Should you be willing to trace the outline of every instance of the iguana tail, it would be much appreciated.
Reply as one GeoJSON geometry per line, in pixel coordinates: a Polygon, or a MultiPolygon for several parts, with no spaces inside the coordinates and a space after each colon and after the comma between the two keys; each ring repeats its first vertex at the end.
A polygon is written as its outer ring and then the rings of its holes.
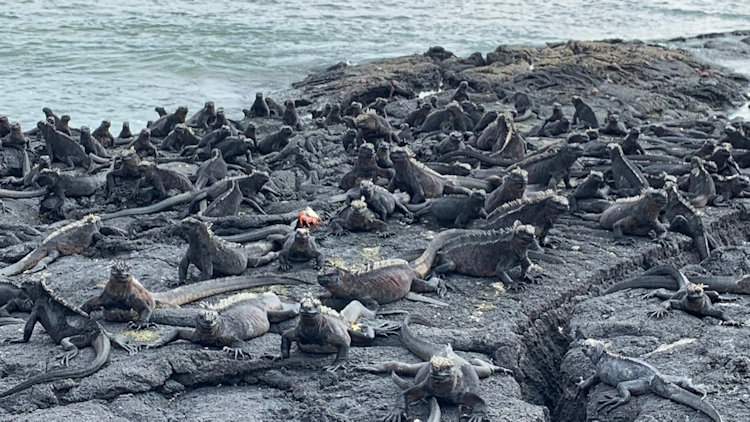
{"type": "Polygon", "coordinates": [[[223,239],[227,241],[239,243],[266,239],[269,235],[276,234],[280,234],[285,235],[292,231],[292,230],[288,224],[276,224],[263,228],[228,236],[222,236],[223,239]]]}
{"type": "Polygon", "coordinates": [[[127,216],[131,216],[155,213],[182,203],[189,202],[193,197],[198,195],[201,191],[190,191],[170,197],[150,206],[125,209],[112,213],[99,215],[103,221],[104,220],[127,216]]]}
{"type": "Polygon", "coordinates": [[[0,189],[0,198],[9,198],[16,199],[25,198],[29,198],[41,196],[45,194],[47,190],[45,189],[41,189],[29,191],[18,191],[14,190],[0,189]]]}
{"type": "Polygon", "coordinates": [[[153,293],[153,296],[159,306],[163,307],[176,306],[192,302],[215,295],[239,290],[278,284],[286,285],[297,284],[307,284],[304,280],[286,276],[274,275],[245,275],[241,276],[234,276],[212,279],[179,287],[166,292],[153,293]]]}
{"type": "Polygon", "coordinates": [[[0,326],[17,324],[21,324],[25,323],[25,320],[19,318],[5,317],[0,317],[0,326]]]}
{"type": "Polygon", "coordinates": [[[652,391],[657,394],[663,397],[688,406],[707,415],[715,422],[723,422],[723,418],[710,403],[674,384],[667,381],[659,376],[655,376],[651,384],[652,391]]]}
{"type": "Polygon", "coordinates": [[[19,274],[31,268],[32,268],[47,256],[47,251],[42,247],[38,247],[13,265],[0,269],[0,276],[11,276],[19,274]]]}
{"type": "Polygon", "coordinates": [[[431,322],[425,318],[419,315],[407,314],[401,327],[401,336],[406,348],[418,356],[425,361],[429,361],[434,356],[441,355],[444,350],[444,348],[420,338],[410,331],[409,324],[413,320],[417,323],[428,326],[432,326],[431,322]]]}
{"type": "Polygon", "coordinates": [[[647,288],[651,289],[660,288],[664,288],[674,290],[680,290],[678,270],[676,268],[667,266],[657,266],[650,269],[640,276],[625,280],[616,284],[605,290],[604,294],[608,294],[627,289],[636,288],[647,288]]]}
{"type": "Polygon", "coordinates": [[[425,277],[430,270],[437,254],[440,249],[445,246],[448,241],[463,233],[468,233],[472,231],[457,229],[451,229],[442,232],[435,236],[430,242],[421,256],[409,263],[410,267],[415,271],[417,277],[421,278],[425,277]]]}
{"type": "Polygon", "coordinates": [[[98,370],[105,364],[109,357],[111,349],[111,344],[109,339],[105,333],[100,333],[96,338],[92,344],[96,352],[96,358],[86,366],[81,368],[66,368],[50,371],[31,378],[6,391],[0,393],[0,398],[11,395],[26,389],[34,385],[61,379],[86,377],[94,373],[98,370]]]}

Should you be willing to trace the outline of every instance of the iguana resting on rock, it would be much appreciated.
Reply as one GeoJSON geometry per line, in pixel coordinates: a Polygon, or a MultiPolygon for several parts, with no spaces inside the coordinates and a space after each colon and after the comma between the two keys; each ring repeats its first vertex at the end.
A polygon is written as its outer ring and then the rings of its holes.
{"type": "Polygon", "coordinates": [[[704,166],[704,161],[698,157],[691,157],[691,164],[692,168],[688,177],[688,189],[687,189],[691,204],[696,207],[702,207],[709,204],[714,205],[719,205],[725,199],[717,193],[713,178],[704,166]]]}
{"type": "Polygon", "coordinates": [[[660,239],[666,237],[667,229],[658,220],[659,213],[667,202],[667,195],[661,190],[648,189],[638,196],[620,199],[600,214],[587,214],[583,217],[590,221],[598,221],[602,228],[613,231],[615,239],[619,241],[624,239],[624,234],[640,236],[645,236],[653,230],[660,239]]]}
{"type": "Polygon", "coordinates": [[[353,189],[347,194],[349,202],[361,198],[374,213],[376,213],[380,220],[384,221],[397,210],[410,218],[412,214],[401,202],[395,195],[384,188],[376,185],[371,180],[362,180],[358,190],[353,189]]]}
{"type": "Polygon", "coordinates": [[[528,173],[522,169],[518,168],[511,171],[503,177],[502,184],[487,196],[485,204],[485,212],[490,213],[500,206],[505,204],[522,198],[528,183],[528,173]]]}
{"type": "MultiPolygon", "coordinates": [[[[470,195],[470,190],[466,187],[458,186],[446,176],[443,176],[432,170],[408,155],[407,151],[402,148],[394,148],[391,154],[391,159],[394,164],[395,173],[388,186],[388,190],[392,192],[396,189],[409,193],[411,199],[411,203],[418,203],[423,202],[425,198],[436,198],[446,194],[461,194],[470,195]]],[[[469,188],[482,188],[481,186],[473,186],[469,188]]]]}
{"type": "MultiPolygon", "coordinates": [[[[667,266],[658,266],[650,269],[641,276],[622,281],[607,289],[604,294],[613,293],[624,289],[641,288],[655,289],[660,288],[664,288],[672,290],[684,290],[686,286],[685,280],[681,277],[675,277],[677,270],[676,268],[667,266]]],[[[700,284],[706,286],[709,290],[703,290],[710,296],[718,297],[718,293],[750,294],[750,275],[743,275],[741,276],[693,276],[689,277],[689,281],[695,284],[700,284]]]]}
{"type": "Polygon", "coordinates": [[[641,394],[650,392],[671,400],[688,406],[707,415],[715,422],[723,422],[723,418],[710,403],[703,400],[706,394],[704,391],[692,384],[690,380],[684,377],[663,375],[655,368],[646,362],[640,359],[620,355],[607,351],[604,342],[592,339],[587,339],[584,344],[583,352],[596,366],[596,373],[578,384],[579,390],[585,393],[594,385],[601,382],[617,388],[617,395],[608,395],[600,401],[598,412],[607,412],[630,401],[631,394],[641,394]]]}
{"type": "Polygon", "coordinates": [[[204,346],[220,347],[236,359],[242,357],[253,357],[253,348],[245,342],[268,332],[271,323],[284,321],[297,315],[299,311],[299,304],[284,304],[274,293],[259,295],[242,293],[223,300],[217,305],[209,309],[201,310],[195,318],[195,328],[176,328],[160,338],[145,345],[148,349],[160,347],[178,340],[186,340],[204,346]]]}
{"type": "Polygon", "coordinates": [[[661,220],[668,222],[670,231],[683,234],[692,238],[695,249],[698,256],[701,260],[708,258],[710,249],[709,235],[703,223],[700,211],[694,208],[682,195],[678,190],[676,184],[669,180],[665,185],[665,190],[667,194],[667,202],[662,211],[661,220]]]}
{"type": "Polygon", "coordinates": [[[357,154],[357,160],[352,170],[344,175],[340,183],[341,188],[347,190],[359,185],[361,181],[368,180],[374,182],[380,177],[390,180],[394,174],[394,170],[390,169],[382,168],[377,165],[377,158],[374,145],[370,143],[365,143],[360,145],[357,154]]]}
{"type": "Polygon", "coordinates": [[[185,283],[189,265],[193,264],[202,272],[198,280],[206,280],[212,278],[217,274],[230,275],[237,275],[242,273],[250,266],[256,266],[266,264],[279,257],[277,252],[271,252],[273,245],[265,244],[257,244],[252,248],[238,244],[225,241],[213,234],[205,224],[191,217],[182,220],[181,226],[189,242],[189,246],[179,265],[178,285],[185,283]]]}
{"type": "Polygon", "coordinates": [[[95,194],[97,190],[105,186],[105,179],[97,176],[76,176],[68,174],[62,174],[58,169],[42,169],[33,181],[46,188],[49,193],[63,201],[67,198],[77,198],[90,196],[95,194]]]}
{"type": "Polygon", "coordinates": [[[92,154],[87,154],[81,146],[72,138],[68,135],[58,131],[47,121],[39,121],[37,126],[43,135],[45,140],[47,154],[50,158],[51,162],[61,162],[67,164],[71,170],[76,166],[80,166],[90,173],[94,171],[98,168],[97,163],[104,164],[109,164],[109,160],[98,157],[92,154]]]}
{"type": "MultiPolygon", "coordinates": [[[[578,184],[573,192],[568,198],[571,214],[579,210],[578,201],[595,200],[607,200],[607,196],[605,190],[605,183],[603,173],[596,171],[591,171],[586,178],[585,178],[578,184]]],[[[603,212],[604,210],[599,211],[603,212]]]]}
{"type": "Polygon", "coordinates": [[[481,217],[487,217],[484,207],[486,196],[483,190],[474,191],[468,196],[459,195],[449,196],[445,196],[429,200],[422,206],[412,206],[409,210],[415,212],[413,217],[417,218],[429,214],[435,217],[438,223],[445,226],[451,225],[457,228],[464,228],[471,222],[481,217]]]}
{"type": "Polygon", "coordinates": [[[645,178],[640,169],[624,156],[622,148],[619,144],[612,143],[607,146],[610,148],[610,157],[612,162],[611,169],[615,184],[616,189],[623,195],[637,195],[650,186],[645,178]]]}
{"type": "Polygon", "coordinates": [[[298,326],[287,330],[282,334],[281,353],[281,359],[290,358],[291,343],[296,342],[300,350],[307,353],[329,354],[333,353],[337,354],[333,363],[324,367],[325,371],[332,372],[344,367],[349,349],[353,341],[363,343],[371,341],[378,335],[385,336],[396,333],[400,325],[387,322],[375,327],[371,327],[358,324],[357,321],[360,317],[375,318],[375,311],[370,310],[356,300],[351,302],[339,312],[323,306],[319,300],[307,296],[301,301],[299,311],[300,320],[298,326]]]}
{"type": "MultiPolygon", "coordinates": [[[[407,420],[407,410],[410,403],[430,396],[453,405],[465,406],[471,409],[471,414],[461,416],[461,421],[476,422],[490,421],[486,415],[486,404],[480,396],[479,378],[485,378],[498,371],[510,373],[507,369],[499,367],[478,359],[472,359],[470,363],[455,353],[450,345],[441,346],[428,342],[411,332],[409,325],[412,321],[421,324],[431,326],[430,322],[422,317],[409,314],[401,325],[401,337],[407,349],[425,361],[417,364],[410,364],[392,361],[371,365],[360,366],[357,368],[371,372],[392,372],[392,377],[402,390],[391,413],[382,421],[387,422],[403,422],[407,420]],[[396,372],[415,376],[413,381],[405,382],[395,375],[396,372]]],[[[431,413],[430,420],[436,420],[431,413]]]]}
{"type": "Polygon", "coordinates": [[[180,193],[194,191],[195,189],[193,185],[187,177],[176,171],[159,167],[154,164],[146,162],[141,162],[139,169],[141,177],[138,181],[134,190],[134,196],[143,185],[151,185],[156,191],[160,200],[167,198],[169,191],[176,191],[180,193]]]}
{"type": "Polygon", "coordinates": [[[39,271],[60,256],[65,256],[80,253],[87,248],[102,234],[100,230],[122,234],[122,232],[101,225],[101,219],[95,215],[89,215],[79,220],[68,224],[54,231],[43,240],[42,244],[16,263],[0,270],[0,276],[10,276],[19,274],[25,271],[35,272],[39,271]]]}
{"type": "Polygon", "coordinates": [[[380,232],[387,236],[388,234],[388,226],[386,222],[381,220],[370,210],[365,202],[361,200],[355,200],[339,211],[336,217],[332,218],[330,222],[334,234],[338,235],[342,235],[349,231],[354,232],[367,232],[375,230],[380,232]]]}
{"type": "Polygon", "coordinates": [[[516,220],[524,224],[530,224],[535,227],[540,245],[547,245],[547,235],[560,215],[568,212],[569,206],[567,198],[556,194],[551,189],[537,194],[531,195],[526,198],[507,203],[497,208],[487,216],[486,221],[476,224],[476,228],[484,230],[499,229],[512,226],[516,220]]]}
{"type": "Polygon", "coordinates": [[[0,279],[0,317],[9,317],[12,312],[30,312],[33,305],[33,301],[29,297],[27,293],[19,287],[3,279],[0,279]]]}
{"type": "Polygon", "coordinates": [[[713,306],[714,301],[718,301],[724,299],[717,294],[709,294],[704,291],[705,285],[692,283],[679,271],[675,270],[676,274],[672,275],[677,278],[679,283],[685,286],[676,292],[670,292],[664,289],[659,289],[647,294],[642,297],[646,298],[657,297],[663,300],[658,310],[651,312],[650,316],[660,318],[664,316],[669,310],[674,309],[680,310],[700,318],[710,316],[720,320],[720,324],[735,326],[742,326],[742,323],[735,321],[721,310],[713,306]]]}
{"type": "Polygon", "coordinates": [[[526,273],[532,264],[528,256],[528,250],[535,240],[534,234],[536,229],[531,225],[525,225],[516,221],[510,229],[490,230],[475,230],[457,231],[453,239],[440,248],[435,260],[436,264],[432,272],[439,274],[453,272],[479,277],[497,277],[510,290],[515,290],[521,287],[518,283],[513,281],[506,271],[520,264],[522,280],[526,278],[526,273]]]}
{"type": "Polygon", "coordinates": [[[109,357],[112,342],[126,350],[131,354],[135,353],[136,349],[125,337],[109,333],[97,322],[84,312],[58,297],[51,291],[43,280],[24,283],[22,287],[34,303],[24,329],[23,339],[10,341],[14,343],[27,343],[31,336],[35,325],[39,321],[54,342],[61,345],[65,351],[60,357],[63,365],[67,366],[69,361],[78,355],[80,348],[91,346],[96,350],[96,358],[85,366],[78,368],[66,368],[54,370],[32,377],[10,389],[0,392],[0,397],[5,397],[35,385],[60,379],[85,377],[94,373],[105,364],[109,357]]]}
{"type": "Polygon", "coordinates": [[[558,144],[554,144],[547,149],[536,153],[509,167],[508,170],[513,170],[517,168],[523,169],[527,171],[527,179],[529,184],[539,184],[548,188],[556,189],[557,184],[562,180],[566,188],[570,188],[570,173],[571,167],[579,157],[583,156],[583,147],[579,144],[571,144],[562,143],[558,144]]]}

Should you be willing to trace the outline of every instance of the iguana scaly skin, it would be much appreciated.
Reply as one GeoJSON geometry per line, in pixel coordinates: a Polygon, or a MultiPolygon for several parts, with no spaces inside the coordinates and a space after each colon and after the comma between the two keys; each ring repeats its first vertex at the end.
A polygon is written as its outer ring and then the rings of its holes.
{"type": "Polygon", "coordinates": [[[12,312],[30,312],[33,305],[33,301],[28,296],[21,288],[4,279],[0,279],[0,317],[9,317],[12,312]]]}
{"type": "Polygon", "coordinates": [[[693,244],[698,255],[701,260],[708,258],[710,249],[709,240],[709,235],[702,221],[702,213],[694,208],[678,190],[676,185],[672,182],[667,182],[665,186],[665,190],[667,194],[667,202],[662,211],[662,218],[669,223],[669,230],[687,235],[693,239],[693,244]]]}
{"type": "Polygon", "coordinates": [[[557,184],[562,180],[566,188],[570,188],[570,173],[571,167],[579,157],[583,156],[584,150],[580,144],[571,144],[562,143],[554,144],[541,152],[539,152],[507,168],[512,171],[517,168],[523,169],[527,171],[527,180],[529,184],[539,184],[548,188],[556,189],[557,184]]]}
{"type": "Polygon", "coordinates": [[[579,389],[584,392],[588,391],[592,386],[600,382],[617,388],[617,395],[610,395],[601,401],[597,411],[605,413],[630,401],[631,394],[641,394],[650,392],[671,400],[688,406],[708,416],[715,422],[723,422],[723,418],[709,402],[702,400],[706,393],[692,384],[690,380],[684,377],[662,375],[655,367],[640,359],[620,355],[607,351],[603,342],[591,339],[587,339],[584,345],[583,353],[596,365],[596,374],[579,383],[579,389]]]}
{"type": "Polygon", "coordinates": [[[624,156],[621,145],[614,143],[608,145],[610,152],[610,156],[612,163],[611,168],[617,190],[626,195],[632,195],[637,194],[645,189],[649,188],[649,184],[638,167],[624,156]]]}
{"type": "Polygon", "coordinates": [[[66,174],[62,174],[56,169],[42,169],[33,181],[44,187],[63,202],[67,197],[76,198],[90,196],[96,193],[98,189],[103,188],[105,184],[105,180],[96,176],[74,176],[66,174]]]}
{"type": "Polygon", "coordinates": [[[528,173],[524,170],[519,168],[511,171],[502,179],[502,184],[488,195],[485,204],[485,211],[490,213],[500,206],[512,201],[519,200],[523,197],[528,181],[528,173]]]}
{"type": "Polygon", "coordinates": [[[16,275],[28,270],[35,272],[39,271],[60,256],[65,256],[80,253],[92,244],[101,227],[100,218],[94,215],[88,215],[82,219],[64,226],[53,232],[45,238],[40,246],[16,263],[0,270],[0,276],[9,276],[16,275]]]}
{"type": "Polygon", "coordinates": [[[640,236],[645,236],[652,230],[661,238],[665,237],[667,230],[658,220],[658,215],[667,202],[666,194],[662,191],[651,189],[636,197],[621,199],[616,202],[599,215],[593,218],[598,219],[602,228],[613,231],[615,239],[623,239],[625,234],[640,236]]]}
{"type": "Polygon", "coordinates": [[[271,322],[279,322],[292,318],[298,314],[300,304],[283,304],[275,294],[269,294],[250,296],[246,294],[240,294],[223,301],[218,308],[199,311],[195,318],[195,328],[179,328],[171,331],[162,337],[147,344],[145,348],[157,348],[181,339],[204,346],[220,347],[236,359],[242,357],[253,357],[252,348],[245,341],[262,335],[269,331],[271,322]]]}
{"type": "Polygon", "coordinates": [[[446,194],[458,193],[467,195],[471,193],[467,188],[456,185],[443,176],[425,166],[413,158],[402,148],[395,148],[391,153],[391,159],[394,164],[395,174],[388,186],[388,190],[392,192],[396,189],[409,193],[411,199],[411,203],[418,203],[423,202],[425,198],[436,198],[446,194]]]}
{"type": "Polygon", "coordinates": [[[361,342],[368,342],[374,339],[377,334],[385,336],[395,333],[399,326],[394,324],[386,323],[374,328],[355,324],[362,315],[371,318],[375,318],[375,311],[370,310],[357,301],[350,302],[340,313],[329,308],[322,306],[320,301],[307,296],[300,303],[299,313],[300,317],[299,325],[295,328],[287,330],[282,334],[281,353],[281,359],[290,358],[290,349],[293,342],[297,343],[299,349],[304,352],[324,354],[337,353],[334,363],[323,368],[327,371],[332,372],[344,367],[349,349],[353,340],[361,342]]]}
{"type": "Polygon", "coordinates": [[[455,353],[450,345],[440,346],[429,342],[415,335],[408,326],[412,321],[421,324],[431,326],[430,322],[423,317],[409,314],[401,325],[401,336],[406,348],[421,358],[425,362],[417,364],[410,364],[392,361],[371,365],[359,366],[358,369],[374,372],[385,372],[390,371],[415,375],[412,382],[404,382],[394,375],[394,380],[402,389],[390,414],[382,420],[386,422],[402,422],[407,420],[407,409],[409,404],[422,398],[433,397],[443,402],[471,408],[470,414],[462,416],[462,420],[473,422],[489,421],[485,412],[486,404],[480,396],[479,379],[487,377],[496,371],[511,372],[506,369],[492,365],[479,359],[473,359],[470,363],[455,353]]]}
{"type": "Polygon", "coordinates": [[[546,242],[546,237],[556,221],[558,217],[569,210],[569,206],[567,198],[557,195],[551,189],[525,198],[507,203],[495,209],[484,222],[477,224],[477,229],[490,230],[511,227],[517,219],[524,224],[530,224],[535,227],[539,241],[543,246],[546,242]]]}
{"type": "Polygon", "coordinates": [[[254,249],[237,244],[225,241],[213,234],[205,224],[191,217],[182,220],[181,226],[189,242],[189,247],[179,265],[179,273],[178,284],[182,284],[186,281],[188,268],[192,262],[201,272],[200,280],[206,280],[212,278],[217,274],[230,275],[238,275],[244,272],[249,265],[255,266],[267,263],[277,258],[277,253],[270,252],[272,245],[261,245],[254,249]]]}
{"type": "Polygon", "coordinates": [[[5,397],[35,385],[60,379],[85,377],[94,373],[105,364],[110,354],[112,342],[131,353],[135,353],[136,348],[130,344],[127,338],[109,333],[98,323],[87,314],[58,297],[51,291],[43,280],[24,283],[23,288],[34,304],[25,325],[23,339],[11,341],[27,343],[37,322],[41,323],[47,333],[55,342],[63,347],[65,352],[60,356],[63,364],[67,367],[69,361],[79,354],[79,348],[91,346],[96,350],[96,358],[85,366],[78,368],[64,368],[51,371],[32,377],[10,389],[1,392],[0,397],[5,397]]]}
{"type": "MultiPolygon", "coordinates": [[[[648,288],[653,289],[660,288],[664,288],[672,290],[684,290],[686,285],[682,279],[674,276],[674,272],[676,268],[664,266],[657,266],[647,271],[641,276],[622,281],[607,289],[604,294],[614,293],[621,290],[635,288],[648,288]]],[[[741,275],[737,276],[692,276],[688,278],[691,283],[706,285],[709,290],[719,293],[750,294],[750,275],[741,275]]]]}

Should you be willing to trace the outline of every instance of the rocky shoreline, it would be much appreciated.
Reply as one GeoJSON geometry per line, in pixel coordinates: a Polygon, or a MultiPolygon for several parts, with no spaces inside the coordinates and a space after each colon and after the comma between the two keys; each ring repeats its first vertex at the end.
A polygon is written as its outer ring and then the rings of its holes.
{"type": "MultiPolygon", "coordinates": [[[[512,375],[495,374],[479,382],[490,421],[585,421],[710,420],[688,407],[648,393],[606,414],[598,414],[597,401],[615,389],[600,384],[587,395],[577,393],[577,381],[592,374],[594,368],[581,352],[582,341],[590,337],[610,341],[610,348],[624,355],[643,358],[665,374],[684,375],[707,387],[709,400],[729,422],[750,420],[748,401],[750,378],[747,327],[731,327],[676,311],[659,320],[647,317],[659,301],[639,299],[645,289],[602,295],[607,288],[657,265],[674,265],[690,275],[734,275],[750,273],[750,199],[731,199],[726,206],[701,208],[703,224],[715,240],[708,258],[701,261],[690,237],[670,231],[667,243],[644,237],[629,237],[629,245],[615,242],[610,232],[570,214],[559,217],[550,233],[551,246],[543,249],[559,263],[534,260],[533,277],[539,282],[520,292],[509,292],[495,279],[450,274],[444,278],[457,288],[440,299],[450,306],[441,307],[405,300],[381,306],[381,311],[407,310],[435,322],[435,327],[413,327],[422,336],[439,343],[450,343],[461,355],[482,358],[512,370],[512,375]]],[[[610,109],[627,128],[640,128],[648,154],[722,138],[728,111],[747,103],[748,78],[682,50],[643,43],[612,40],[595,42],[574,41],[541,47],[500,46],[493,52],[458,58],[438,47],[419,55],[382,60],[357,66],[336,65],[294,84],[297,107],[307,128],[294,136],[303,153],[289,158],[253,153],[256,168],[270,172],[272,191],[260,197],[266,214],[282,214],[310,206],[328,221],[340,205],[329,200],[340,193],[341,177],[353,168],[357,156],[345,152],[340,140],[348,131],[344,123],[318,127],[313,119],[329,104],[345,110],[353,103],[372,104],[379,97],[389,98],[384,108],[394,128],[416,110],[421,92],[434,93],[438,107],[445,107],[462,80],[469,84],[468,100],[500,114],[513,108],[514,93],[525,93],[533,100],[532,117],[514,124],[530,146],[540,149],[566,137],[533,136],[558,102],[566,117],[575,114],[570,98],[580,95],[602,122],[610,109]],[[678,135],[670,138],[647,131],[657,123],[678,135]],[[690,122],[706,123],[712,127],[701,139],[690,122]]],[[[379,338],[369,347],[351,347],[348,370],[329,373],[322,370],[334,357],[303,354],[294,348],[289,360],[232,360],[224,352],[184,342],[131,355],[115,349],[106,365],[90,377],[42,384],[0,400],[1,420],[133,420],[376,421],[388,415],[398,390],[386,374],[371,374],[350,368],[387,360],[419,362],[395,337],[379,338]]],[[[128,240],[104,239],[80,254],[60,257],[40,273],[10,277],[15,284],[44,277],[55,292],[76,305],[99,293],[114,259],[128,263],[134,276],[152,292],[167,291],[187,246],[176,229],[184,205],[149,216],[111,218],[106,223],[129,232],[128,240]]],[[[372,232],[333,236],[328,225],[312,231],[329,263],[365,264],[377,260],[416,256],[443,227],[426,217],[418,225],[403,217],[389,218],[389,238],[372,232]]],[[[0,387],[3,391],[52,365],[59,349],[38,326],[29,344],[3,344],[0,348],[0,387]]],[[[0,255],[5,263],[15,262],[61,223],[42,223],[39,198],[4,199],[6,232],[16,234],[20,225],[30,225],[39,232],[24,239],[6,237],[0,255]]],[[[750,31],[672,41],[692,48],[702,42],[706,57],[738,57],[750,61],[750,31]]],[[[152,196],[106,204],[100,191],[93,196],[67,200],[58,208],[71,221],[89,213],[104,214],[157,202],[152,196]]],[[[270,333],[247,342],[260,353],[278,354],[282,331],[297,324],[294,319],[272,328],[270,333]]],[[[432,162],[439,158],[433,146],[443,139],[441,132],[427,136],[415,133],[410,145],[421,161],[432,162]]],[[[593,169],[608,167],[608,158],[584,156],[570,169],[574,185],[593,169]]],[[[324,293],[322,286],[313,284],[272,289],[291,300],[324,293]]],[[[750,320],[746,296],[735,295],[738,300],[718,306],[742,323],[750,320]]],[[[282,124],[279,118],[248,118],[256,127],[258,141],[277,131],[282,124]]],[[[309,263],[295,265],[290,275],[312,282],[319,273],[309,263]]],[[[412,404],[408,415],[425,420],[430,412],[428,403],[412,404]]],[[[482,165],[469,173],[480,180],[505,170],[482,165]]],[[[0,338],[18,338],[23,330],[17,325],[0,326],[0,338]]],[[[458,420],[460,413],[455,406],[443,405],[443,420],[458,420]]],[[[247,270],[246,274],[278,273],[276,263],[247,270]]],[[[164,165],[190,174],[197,165],[175,161],[164,165]]],[[[134,335],[125,324],[101,322],[108,330],[134,335]]],[[[94,352],[84,349],[76,361],[90,361],[94,352]]],[[[623,138],[600,135],[607,142],[620,142],[623,138]]],[[[251,208],[242,206],[241,215],[256,214],[251,208]]],[[[558,194],[571,194],[560,183],[558,194]]],[[[162,158],[177,158],[179,154],[163,153],[162,158]]]]}

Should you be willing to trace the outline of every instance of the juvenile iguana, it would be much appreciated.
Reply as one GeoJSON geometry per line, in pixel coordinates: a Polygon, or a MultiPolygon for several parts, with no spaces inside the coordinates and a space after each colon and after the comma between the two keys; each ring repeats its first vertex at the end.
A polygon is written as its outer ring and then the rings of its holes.
{"type": "Polygon", "coordinates": [[[598,408],[598,412],[607,412],[630,401],[631,395],[650,392],[671,400],[688,406],[707,415],[715,422],[723,422],[723,418],[710,403],[703,399],[707,393],[696,386],[686,377],[664,375],[655,368],[643,360],[613,353],[607,350],[603,342],[589,338],[584,344],[583,352],[596,366],[596,373],[585,380],[581,380],[578,385],[579,390],[585,393],[594,385],[601,382],[617,388],[617,395],[608,395],[601,400],[598,408]]]}

